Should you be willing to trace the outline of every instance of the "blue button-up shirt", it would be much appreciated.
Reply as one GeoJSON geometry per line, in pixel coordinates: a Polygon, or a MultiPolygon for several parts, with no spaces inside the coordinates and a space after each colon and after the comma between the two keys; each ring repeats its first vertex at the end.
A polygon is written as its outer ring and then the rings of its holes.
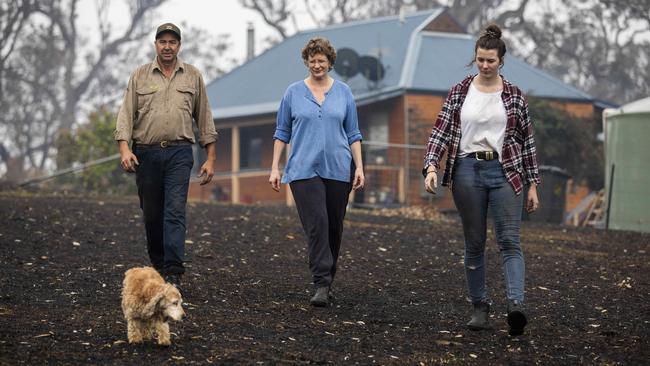
{"type": "Polygon", "coordinates": [[[322,104],[318,103],[304,81],[295,82],[288,87],[282,100],[277,115],[277,125],[274,138],[291,145],[290,155],[282,179],[282,183],[289,183],[295,180],[307,179],[317,176],[323,178],[347,182],[351,182],[351,169],[352,157],[350,145],[362,139],[358,124],[356,105],[350,89],[345,83],[335,80],[329,91],[325,93],[325,98],[322,104]]]}

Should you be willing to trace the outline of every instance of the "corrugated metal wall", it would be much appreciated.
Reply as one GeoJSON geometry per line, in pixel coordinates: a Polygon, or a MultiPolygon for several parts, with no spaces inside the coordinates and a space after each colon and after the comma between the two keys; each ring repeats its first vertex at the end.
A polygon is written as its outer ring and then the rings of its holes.
{"type": "Polygon", "coordinates": [[[605,199],[609,202],[608,209],[608,224],[610,229],[617,229],[650,232],[650,111],[642,113],[619,113],[605,118],[606,140],[606,186],[605,199]]]}

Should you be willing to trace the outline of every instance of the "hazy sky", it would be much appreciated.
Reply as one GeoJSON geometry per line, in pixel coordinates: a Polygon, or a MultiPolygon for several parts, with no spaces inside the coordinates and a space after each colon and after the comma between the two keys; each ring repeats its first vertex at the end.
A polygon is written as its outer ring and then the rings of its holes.
{"type": "MultiPolygon", "coordinates": [[[[179,24],[183,22],[197,26],[207,30],[214,35],[223,34],[230,34],[230,39],[232,46],[227,56],[235,58],[239,61],[243,61],[246,55],[246,32],[249,22],[252,22],[256,30],[256,53],[258,54],[269,45],[263,39],[270,35],[277,37],[277,33],[268,26],[256,12],[246,9],[240,5],[238,0],[169,0],[156,11],[156,25],[168,22],[179,24]]],[[[79,8],[80,26],[93,41],[92,35],[96,33],[96,12],[98,0],[83,0],[79,8]]],[[[124,0],[108,0],[110,4],[109,20],[120,28],[126,25],[119,19],[125,19],[128,9],[124,0]]],[[[306,20],[307,16],[300,16],[303,12],[299,9],[294,9],[298,20],[306,20]]],[[[301,28],[309,28],[309,24],[302,22],[301,28]]],[[[152,40],[155,29],[152,28],[152,40]]]]}

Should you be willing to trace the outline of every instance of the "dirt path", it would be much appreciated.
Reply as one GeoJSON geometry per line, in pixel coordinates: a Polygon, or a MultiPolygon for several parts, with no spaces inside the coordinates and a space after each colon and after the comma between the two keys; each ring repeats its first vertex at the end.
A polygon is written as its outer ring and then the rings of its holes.
{"type": "Polygon", "coordinates": [[[554,364],[644,364],[650,359],[648,345],[650,321],[650,235],[544,226],[527,224],[522,232],[527,269],[527,305],[533,318],[525,336],[514,338],[507,336],[503,283],[498,252],[491,237],[488,254],[488,283],[493,301],[495,332],[472,332],[464,329],[470,311],[464,284],[462,237],[459,224],[372,215],[357,211],[349,212],[335,289],[336,305],[326,309],[313,309],[307,304],[311,290],[302,231],[293,208],[192,204],[188,211],[188,274],[184,277],[187,319],[182,323],[172,324],[172,347],[162,348],[150,343],[134,347],[126,343],[126,327],[121,314],[119,293],[124,270],[147,263],[141,214],[135,199],[92,199],[52,197],[21,197],[4,194],[0,198],[0,365],[70,364],[74,365],[103,364],[349,364],[554,364]]]}

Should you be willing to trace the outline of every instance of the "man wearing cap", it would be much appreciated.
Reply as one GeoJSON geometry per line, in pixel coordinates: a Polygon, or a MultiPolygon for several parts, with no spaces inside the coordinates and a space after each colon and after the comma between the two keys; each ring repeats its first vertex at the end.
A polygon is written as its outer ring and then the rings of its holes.
{"type": "Polygon", "coordinates": [[[198,172],[203,186],[212,180],[216,158],[216,143],[217,137],[203,78],[198,70],[177,57],[181,44],[181,30],[173,23],[165,23],[157,28],[155,39],[156,58],[152,62],[139,67],[131,75],[117,119],[115,134],[121,156],[121,167],[128,172],[135,173],[141,208],[143,212],[147,241],[147,249],[152,264],[168,281],[180,287],[181,276],[184,272],[185,212],[191,169],[193,165],[193,153],[192,146],[195,142],[193,120],[198,128],[198,143],[207,150],[207,159],[198,172]]]}

